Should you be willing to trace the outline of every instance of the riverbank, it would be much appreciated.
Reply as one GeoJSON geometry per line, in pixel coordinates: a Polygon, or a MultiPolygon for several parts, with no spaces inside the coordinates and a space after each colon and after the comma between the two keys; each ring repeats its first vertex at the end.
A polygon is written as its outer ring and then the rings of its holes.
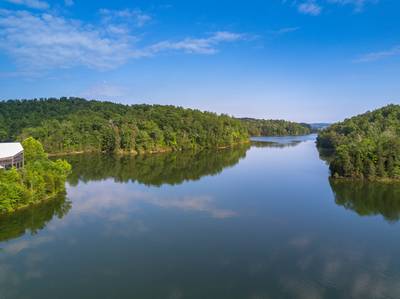
{"type": "Polygon", "coordinates": [[[17,212],[19,212],[36,207],[51,201],[59,197],[59,196],[66,195],[65,190],[59,192],[58,193],[47,196],[37,201],[22,205],[5,212],[0,211],[0,218],[9,216],[17,212]]]}
{"type": "Polygon", "coordinates": [[[366,178],[348,177],[344,177],[336,176],[336,177],[331,175],[329,178],[330,180],[340,182],[346,182],[353,183],[351,182],[358,183],[356,182],[363,183],[373,183],[392,184],[399,184],[400,182],[400,178],[379,178],[381,177],[373,178],[366,178]]]}

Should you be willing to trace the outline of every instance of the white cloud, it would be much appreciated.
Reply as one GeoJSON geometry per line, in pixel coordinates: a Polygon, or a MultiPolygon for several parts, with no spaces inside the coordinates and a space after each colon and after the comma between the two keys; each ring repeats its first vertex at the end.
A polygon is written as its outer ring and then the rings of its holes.
{"type": "Polygon", "coordinates": [[[179,51],[179,50],[183,51],[187,53],[202,54],[214,54],[218,52],[217,46],[221,43],[226,42],[232,42],[245,39],[245,35],[242,34],[223,31],[219,31],[214,33],[210,36],[206,38],[187,38],[180,41],[163,41],[153,45],[149,48],[152,53],[157,53],[162,51],[175,50],[179,51]]]}
{"type": "Polygon", "coordinates": [[[371,62],[383,59],[394,56],[400,56],[400,45],[396,45],[398,46],[395,46],[390,49],[382,51],[369,53],[362,55],[362,56],[355,60],[355,62],[371,62]]]}
{"type": "Polygon", "coordinates": [[[136,9],[136,10],[127,9],[121,10],[116,10],[102,9],[101,8],[100,13],[105,23],[117,23],[121,22],[142,27],[152,19],[150,15],[144,13],[140,10],[136,9]]]}
{"type": "Polygon", "coordinates": [[[364,7],[367,3],[376,3],[379,1],[377,0],[326,0],[330,3],[342,5],[353,5],[356,11],[362,11],[364,7]]]}
{"type": "Polygon", "coordinates": [[[301,13],[310,15],[315,16],[320,15],[321,11],[322,11],[322,7],[314,1],[310,0],[311,1],[304,2],[299,4],[298,7],[298,11],[301,13]]]}
{"type": "Polygon", "coordinates": [[[49,4],[47,2],[39,0],[4,0],[6,1],[17,5],[21,5],[36,9],[47,9],[49,8],[49,4]]]}
{"type": "MultiPolygon", "coordinates": [[[[375,4],[379,2],[379,0],[303,0],[301,1],[297,0],[293,0],[292,3],[297,8],[300,13],[306,14],[314,16],[317,16],[321,14],[324,7],[328,4],[332,4],[344,6],[349,5],[353,6],[356,12],[361,12],[367,3],[375,4]]],[[[283,5],[289,1],[282,1],[283,5]]]]}
{"type": "Polygon", "coordinates": [[[132,21],[140,28],[149,18],[137,11],[102,11],[101,27],[90,24],[86,24],[78,20],[70,19],[48,13],[35,13],[24,11],[0,10],[0,48],[14,58],[20,68],[28,73],[52,69],[69,68],[80,66],[103,70],[116,68],[128,62],[129,60],[153,56],[163,51],[177,50],[187,53],[206,54],[213,54],[218,52],[217,46],[223,42],[232,42],[244,39],[244,35],[225,31],[216,32],[205,38],[186,38],[180,41],[168,41],[157,42],[146,46],[138,47],[137,43],[139,38],[131,33],[133,27],[121,19],[132,21]]]}
{"type": "Polygon", "coordinates": [[[71,20],[45,13],[36,15],[25,11],[3,11],[0,11],[0,49],[4,50],[14,57],[20,66],[32,69],[67,68],[79,65],[100,69],[113,68],[126,62],[129,58],[142,55],[131,47],[129,36],[117,36],[115,37],[96,29],[89,25],[85,25],[76,20],[71,20]]]}
{"type": "Polygon", "coordinates": [[[87,185],[80,186],[79,190],[75,188],[68,189],[68,194],[76,199],[74,202],[74,208],[71,212],[70,219],[75,215],[90,214],[114,219],[115,212],[120,212],[117,217],[122,218],[127,214],[137,211],[143,203],[166,209],[176,209],[189,212],[198,212],[205,213],[216,219],[222,219],[234,217],[238,215],[236,211],[217,207],[215,199],[209,196],[205,195],[175,196],[162,196],[150,190],[146,192],[132,189],[130,184],[121,185],[117,192],[114,188],[110,188],[110,184],[114,184],[110,179],[105,182],[100,183],[92,183],[98,185],[96,190],[101,190],[100,195],[92,196],[91,187],[87,185]],[[111,208],[114,213],[109,213],[111,208]]]}
{"type": "Polygon", "coordinates": [[[284,27],[286,28],[282,28],[275,30],[270,31],[271,34],[280,35],[293,32],[297,31],[301,28],[299,27],[284,27]]]}

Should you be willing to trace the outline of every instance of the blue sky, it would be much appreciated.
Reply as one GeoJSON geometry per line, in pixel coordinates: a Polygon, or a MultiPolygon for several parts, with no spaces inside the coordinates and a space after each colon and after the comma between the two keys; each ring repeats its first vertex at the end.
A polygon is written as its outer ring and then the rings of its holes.
{"type": "Polygon", "coordinates": [[[192,1],[140,1],[116,0],[112,1],[62,0],[55,1],[35,0],[0,0],[0,99],[45,97],[76,96],[127,103],[148,103],[171,104],[233,115],[263,118],[283,118],[296,121],[316,122],[323,121],[332,122],[388,104],[400,102],[400,2],[395,0],[336,0],[192,1]]]}

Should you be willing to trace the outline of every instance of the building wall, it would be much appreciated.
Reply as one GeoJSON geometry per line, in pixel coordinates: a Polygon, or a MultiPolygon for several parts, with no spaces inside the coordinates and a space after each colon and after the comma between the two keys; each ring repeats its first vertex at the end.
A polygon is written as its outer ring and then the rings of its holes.
{"type": "Polygon", "coordinates": [[[13,167],[20,168],[24,166],[24,156],[23,152],[22,152],[12,157],[4,158],[0,159],[0,166],[4,167],[6,169],[12,168],[13,167]]]}

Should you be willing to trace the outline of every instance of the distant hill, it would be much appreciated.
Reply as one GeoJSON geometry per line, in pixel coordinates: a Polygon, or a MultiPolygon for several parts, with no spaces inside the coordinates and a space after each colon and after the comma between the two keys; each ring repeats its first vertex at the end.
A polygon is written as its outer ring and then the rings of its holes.
{"type": "Polygon", "coordinates": [[[319,148],[331,150],[334,154],[334,156],[330,163],[330,169],[333,177],[366,178],[371,180],[378,179],[400,179],[400,105],[389,105],[380,109],[362,114],[348,119],[342,122],[334,124],[319,133],[317,140],[317,144],[319,148]]]}
{"type": "Polygon", "coordinates": [[[311,133],[312,129],[310,125],[305,123],[300,123],[292,122],[284,120],[269,120],[249,118],[238,118],[246,127],[250,136],[287,136],[306,135],[311,133]]]}

